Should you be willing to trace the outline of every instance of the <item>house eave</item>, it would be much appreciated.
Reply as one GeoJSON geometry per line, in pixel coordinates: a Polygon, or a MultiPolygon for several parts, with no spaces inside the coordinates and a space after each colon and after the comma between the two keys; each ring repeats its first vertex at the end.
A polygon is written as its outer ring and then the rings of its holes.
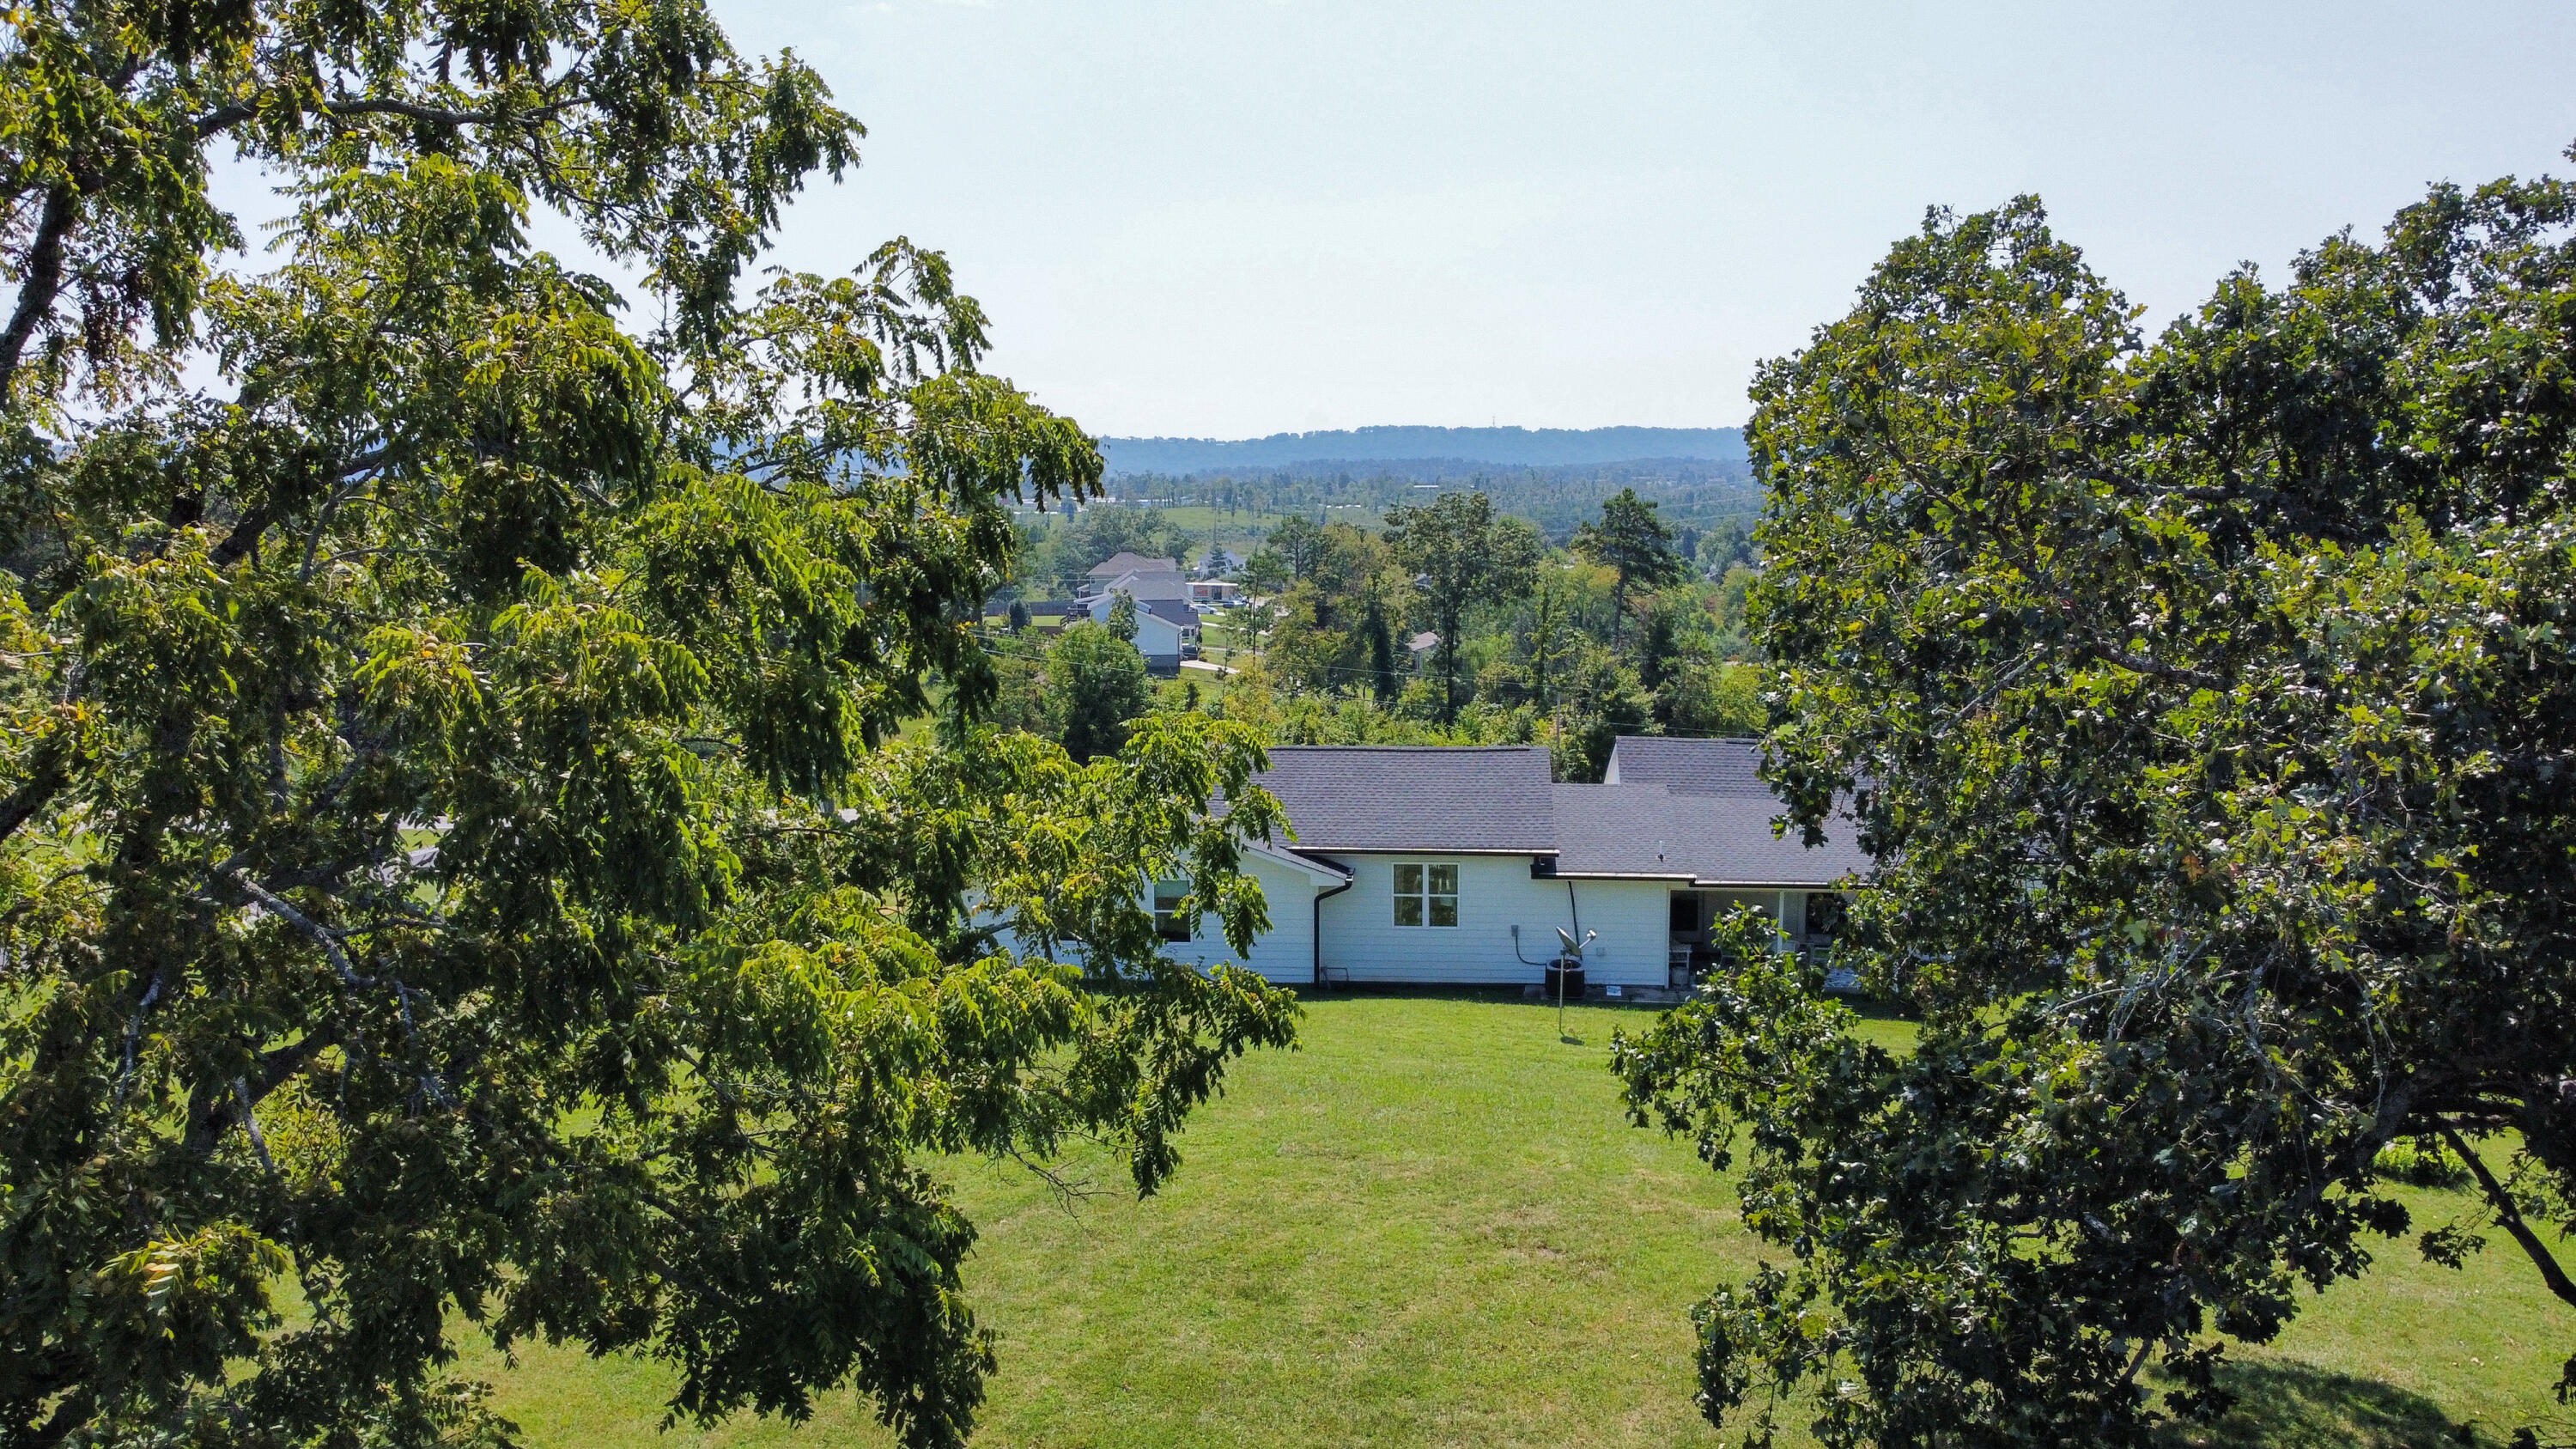
{"type": "Polygon", "coordinates": [[[1793,890],[1822,891],[1845,889],[1844,883],[1849,877],[1837,877],[1826,880],[1768,880],[1748,881],[1692,879],[1693,888],[1708,889],[1779,891],[1793,890]]]}
{"type": "Polygon", "coordinates": [[[1525,858],[1534,856],[1557,857],[1556,848],[1530,846],[1463,848],[1443,845],[1359,846],[1311,843],[1300,840],[1298,848],[1329,852],[1338,855],[1476,856],[1525,858]]]}
{"type": "Polygon", "coordinates": [[[1784,890],[1822,891],[1842,888],[1839,877],[1828,880],[1735,880],[1702,878],[1685,871],[1643,872],[1588,871],[1560,868],[1554,878],[1574,880],[1631,880],[1680,882],[1694,889],[1779,891],[1784,890]]]}

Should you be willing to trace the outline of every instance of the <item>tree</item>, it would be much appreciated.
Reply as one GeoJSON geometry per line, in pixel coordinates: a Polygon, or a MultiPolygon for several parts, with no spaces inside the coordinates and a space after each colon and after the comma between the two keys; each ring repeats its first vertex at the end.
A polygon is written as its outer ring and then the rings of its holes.
{"type": "Polygon", "coordinates": [[[1013,635],[1025,634],[1032,626],[1032,619],[1025,602],[1014,598],[1009,605],[1006,620],[1007,627],[1013,635]]]}
{"type": "Polygon", "coordinates": [[[1089,570],[1123,551],[1149,558],[1175,559],[1189,543],[1160,509],[1101,505],[1085,507],[1058,522],[1045,536],[1042,552],[1034,562],[1032,581],[1064,597],[1083,581],[1089,570]]]}
{"type": "Polygon", "coordinates": [[[1302,689],[1323,693],[1349,690],[1368,668],[1365,618],[1385,588],[1385,550],[1373,536],[1353,526],[1336,523],[1301,531],[1285,550],[1265,553],[1279,567],[1293,566],[1300,571],[1271,596],[1271,626],[1264,656],[1283,679],[1302,689]]]}
{"type": "Polygon", "coordinates": [[[977,635],[982,603],[1012,568],[1011,503],[1095,495],[1101,460],[1080,430],[979,369],[985,323],[937,253],[893,242],[841,279],[784,273],[738,291],[793,192],[852,161],[859,130],[799,63],[742,59],[697,4],[130,6],[69,0],[15,10],[0,69],[8,158],[0,263],[17,285],[0,346],[0,1101],[0,1439],[9,1443],[490,1444],[509,1435],[444,1368],[457,1329],[653,1354],[674,1368],[673,1415],[805,1414],[817,1393],[852,1384],[909,1445],[960,1443],[995,1359],[963,1288],[974,1231],[927,1164],[952,1151],[1041,1160],[1071,1133],[1123,1141],[1140,1191],[1174,1170],[1173,1129],[1243,1048],[1290,1038],[1294,1005],[1251,977],[1162,966],[1142,881],[1182,874],[1239,945],[1265,918],[1238,848],[1278,824],[1249,732],[1193,716],[1146,722],[1119,754],[1078,765],[1048,743],[977,724],[995,686],[977,635]],[[236,229],[206,192],[210,147],[266,167],[292,201],[269,272],[218,271],[236,229]],[[653,331],[626,331],[623,298],[525,242],[538,207],[649,280],[653,331]],[[894,742],[937,685],[951,708],[935,739],[894,742]]]}
{"type": "Polygon", "coordinates": [[[1853,311],[1758,377],[1751,449],[1770,492],[1754,618],[1784,677],[1770,766],[1807,829],[1847,804],[1879,866],[1845,933],[1842,962],[1923,1012],[1920,1044],[1902,1054],[1863,1044],[1809,976],[1762,961],[1617,1051],[1635,1111],[1697,1136],[1719,1166],[1739,1126],[1749,1142],[1748,1222],[1797,1258],[1719,1292],[1699,1311],[1703,1400],[1713,1415],[1825,1386],[1817,1429],[1827,1444],[2145,1444],[2155,1413],[2215,1413],[2226,1341],[2271,1339],[2314,1287],[2367,1269],[2370,1237],[2421,1228],[2420,1251],[2452,1265],[2498,1230],[2571,1311],[2576,1295],[2553,1232],[2576,1224],[2576,811],[2576,535],[2565,471],[2576,436],[2576,187],[2550,180],[2437,190],[2370,243],[2342,234],[2299,258],[2284,290],[2241,272],[2149,346],[2128,303],[2049,230],[2034,200],[1964,219],[1937,212],[1874,271],[1853,311]],[[2383,1188],[2382,1148],[2411,1140],[2454,1148],[2479,1182],[2479,1206],[2460,1220],[2418,1226],[2383,1188]],[[2154,1357],[2174,1388],[2154,1404],[2139,1373],[2154,1357]]]}
{"type": "Polygon", "coordinates": [[[1277,593],[1314,576],[1327,557],[1331,544],[1326,526],[1300,516],[1290,516],[1274,527],[1246,566],[1245,575],[1247,586],[1260,593],[1277,593]]]}
{"type": "Polygon", "coordinates": [[[1116,754],[1129,739],[1134,721],[1147,712],[1151,701],[1150,675],[1144,657],[1131,642],[1133,629],[1132,606],[1122,599],[1120,607],[1128,608],[1129,634],[1121,635],[1114,626],[1086,620],[1066,628],[1050,653],[1045,672],[1045,692],[1050,733],[1075,760],[1084,761],[1116,754]]]}
{"type": "Polygon", "coordinates": [[[1736,519],[1726,519],[1699,536],[1694,549],[1687,554],[1695,560],[1701,575],[1711,579],[1723,579],[1732,568],[1756,566],[1758,559],[1754,538],[1743,522],[1736,519]]]}
{"type": "Polygon", "coordinates": [[[1578,555],[1615,571],[1611,642],[1615,649],[1632,590],[1662,588],[1682,578],[1683,562],[1674,549],[1672,530],[1658,516],[1656,503],[1639,499],[1632,486],[1603,501],[1600,520],[1577,526],[1570,545],[1578,555]]]}
{"type": "Polygon", "coordinates": [[[1377,703],[1382,707],[1390,705],[1398,698],[1401,687],[1394,660],[1393,642],[1384,609],[1378,599],[1372,597],[1367,604],[1361,630],[1366,650],[1369,685],[1377,703]]]}
{"type": "Polygon", "coordinates": [[[1535,700],[1542,711],[1552,711],[1556,705],[1562,663],[1572,653],[1580,636],[1569,623],[1565,589],[1554,568],[1543,569],[1535,584],[1526,647],[1533,676],[1535,700]]]}
{"type": "Polygon", "coordinates": [[[1425,506],[1391,508],[1383,540],[1400,566],[1412,574],[1423,619],[1439,636],[1437,655],[1442,684],[1441,723],[1454,723],[1458,711],[1457,678],[1459,653],[1467,611],[1479,605],[1504,602],[1528,592],[1545,550],[1534,528],[1519,520],[1496,516],[1490,498],[1480,491],[1445,492],[1425,506]]]}

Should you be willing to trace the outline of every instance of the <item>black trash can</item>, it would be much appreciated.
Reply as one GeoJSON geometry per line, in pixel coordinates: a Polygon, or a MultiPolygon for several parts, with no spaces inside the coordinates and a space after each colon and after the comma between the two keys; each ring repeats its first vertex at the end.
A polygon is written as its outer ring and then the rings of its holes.
{"type": "Polygon", "coordinates": [[[1548,963],[1544,969],[1543,990],[1544,998],[1551,1002],[1558,1000],[1561,992],[1563,1000],[1572,1001],[1581,999],[1585,988],[1585,974],[1583,964],[1578,960],[1559,958],[1548,963]]]}

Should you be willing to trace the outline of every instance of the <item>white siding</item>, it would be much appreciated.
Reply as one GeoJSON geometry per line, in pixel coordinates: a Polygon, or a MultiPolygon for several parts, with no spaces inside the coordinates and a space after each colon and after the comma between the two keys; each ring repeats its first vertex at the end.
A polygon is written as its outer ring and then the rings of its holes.
{"type": "Polygon", "coordinates": [[[1585,930],[1600,933],[1587,955],[1587,983],[1663,987],[1669,983],[1670,897],[1675,883],[1660,881],[1575,881],[1585,930]]]}
{"type": "Polygon", "coordinates": [[[1321,902],[1324,966],[1355,981],[1478,984],[1538,982],[1543,968],[1516,958],[1511,927],[1520,926],[1519,956],[1538,964],[1558,953],[1558,928],[1598,933],[1586,958],[1588,978],[1595,983],[1662,986],[1667,981],[1668,884],[1664,882],[1532,879],[1529,856],[1452,856],[1429,853],[1374,855],[1335,852],[1332,857],[1355,872],[1352,888],[1321,902]],[[1394,925],[1393,868],[1397,863],[1456,864],[1459,876],[1459,924],[1455,927],[1394,925]]]}
{"type": "MultiPolygon", "coordinates": [[[[1213,917],[1201,918],[1201,936],[1188,943],[1164,943],[1160,951],[1166,958],[1205,967],[1227,962],[1249,966],[1273,982],[1301,986],[1312,982],[1314,974],[1314,895],[1332,883],[1313,872],[1255,848],[1243,852],[1243,867],[1262,887],[1273,929],[1256,937],[1247,956],[1239,959],[1225,940],[1222,929],[1213,917]]],[[[1024,949],[1016,934],[1005,929],[996,940],[997,947],[1016,956],[1024,949]]],[[[1153,902],[1149,885],[1140,894],[1140,902],[1150,908],[1153,902]]],[[[1063,956],[1076,961],[1079,954],[1068,948],[1063,956]]],[[[978,920],[991,919],[978,911],[978,920]]]]}
{"type": "MultiPolygon", "coordinates": [[[[1137,632],[1133,642],[1138,650],[1149,657],[1175,659],[1179,657],[1183,640],[1181,627],[1139,607],[1136,612],[1137,632]]],[[[1090,602],[1089,612],[1095,622],[1106,623],[1115,603],[1115,595],[1103,594],[1090,602]]]]}
{"type": "Polygon", "coordinates": [[[1243,867],[1262,887],[1272,929],[1256,938],[1248,955],[1237,959],[1214,916],[1201,918],[1198,938],[1186,943],[1165,943],[1163,956],[1204,967],[1229,962],[1247,966],[1275,983],[1306,986],[1314,980],[1314,896],[1321,887],[1313,874],[1259,851],[1246,851],[1243,867]]]}

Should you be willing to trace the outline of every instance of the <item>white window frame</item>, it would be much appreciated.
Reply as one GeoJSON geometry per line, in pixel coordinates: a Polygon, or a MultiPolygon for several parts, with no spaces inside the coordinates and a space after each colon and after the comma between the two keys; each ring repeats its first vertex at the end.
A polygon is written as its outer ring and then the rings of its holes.
{"type": "Polygon", "coordinates": [[[1186,943],[1196,938],[1196,919],[1183,920],[1175,907],[1191,892],[1191,883],[1186,879],[1154,882],[1150,891],[1151,907],[1157,934],[1162,941],[1175,944],[1186,943]]]}
{"type": "Polygon", "coordinates": [[[1452,929],[1459,925],[1459,867],[1453,862],[1400,862],[1392,865],[1392,921],[1397,928],[1452,929]],[[1439,889],[1445,878],[1446,891],[1439,889]]]}

